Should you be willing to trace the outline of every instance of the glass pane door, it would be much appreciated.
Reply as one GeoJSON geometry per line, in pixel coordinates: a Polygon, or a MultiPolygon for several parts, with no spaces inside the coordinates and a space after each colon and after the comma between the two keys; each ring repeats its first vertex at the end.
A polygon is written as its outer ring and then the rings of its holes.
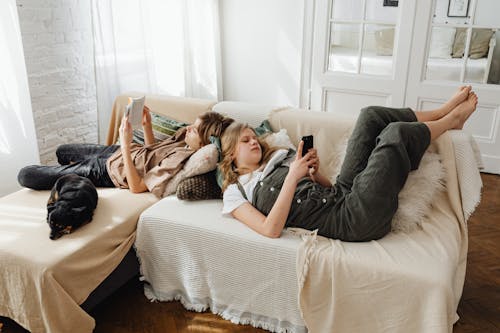
{"type": "Polygon", "coordinates": [[[332,0],[330,19],[328,69],[329,71],[380,76],[392,76],[394,71],[393,58],[395,46],[396,27],[399,15],[399,8],[396,1],[392,1],[393,6],[384,5],[385,2],[377,0],[356,0],[352,1],[338,0],[332,0]]]}
{"type": "Polygon", "coordinates": [[[500,29],[500,22],[497,11],[491,9],[499,5],[500,1],[496,0],[435,0],[431,34],[429,41],[425,79],[433,81],[449,81],[469,83],[500,84],[500,51],[497,46],[500,37],[500,33],[496,31],[500,29]]]}

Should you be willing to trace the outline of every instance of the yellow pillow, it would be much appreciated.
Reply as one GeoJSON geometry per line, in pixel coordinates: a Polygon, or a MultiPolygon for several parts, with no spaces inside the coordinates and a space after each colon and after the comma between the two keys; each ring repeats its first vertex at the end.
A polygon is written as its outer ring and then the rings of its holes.
{"type": "Polygon", "coordinates": [[[393,28],[389,28],[387,29],[382,29],[375,32],[376,50],[376,54],[386,56],[392,56],[393,52],[394,41],[395,29],[393,28]]]}

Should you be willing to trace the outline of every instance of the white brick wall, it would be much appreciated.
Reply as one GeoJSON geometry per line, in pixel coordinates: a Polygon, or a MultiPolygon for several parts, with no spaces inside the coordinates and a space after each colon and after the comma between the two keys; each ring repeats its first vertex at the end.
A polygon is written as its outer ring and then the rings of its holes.
{"type": "Polygon", "coordinates": [[[58,145],[66,143],[97,143],[98,139],[95,78],[94,73],[93,46],[90,5],[91,1],[87,0],[17,0],[17,4],[21,30],[32,105],[40,155],[41,164],[56,164],[55,150],[58,145]]]}

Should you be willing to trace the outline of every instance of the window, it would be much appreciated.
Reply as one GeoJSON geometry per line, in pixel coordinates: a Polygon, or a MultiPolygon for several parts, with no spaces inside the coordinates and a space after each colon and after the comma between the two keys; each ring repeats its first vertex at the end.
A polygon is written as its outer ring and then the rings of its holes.
{"type": "Polygon", "coordinates": [[[499,84],[500,78],[500,51],[497,46],[500,35],[500,21],[497,17],[497,11],[491,9],[499,6],[498,0],[469,0],[442,0],[436,0],[435,4],[426,70],[426,80],[437,80],[470,83],[486,83],[499,84]]]}
{"type": "Polygon", "coordinates": [[[329,21],[330,29],[329,39],[330,43],[327,69],[331,71],[382,76],[391,76],[393,72],[393,56],[395,48],[394,42],[397,31],[396,27],[399,14],[399,8],[394,6],[384,6],[382,1],[374,0],[354,0],[350,1],[332,0],[330,3],[331,13],[329,21]]]}

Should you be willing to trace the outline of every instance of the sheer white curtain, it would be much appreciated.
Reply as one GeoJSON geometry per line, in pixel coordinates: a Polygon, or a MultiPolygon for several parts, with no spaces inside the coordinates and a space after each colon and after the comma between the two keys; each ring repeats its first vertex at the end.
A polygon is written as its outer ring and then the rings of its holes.
{"type": "Polygon", "coordinates": [[[0,7],[0,128],[0,163],[1,167],[0,178],[0,197],[21,188],[17,182],[17,173],[23,166],[39,163],[39,156],[32,111],[29,89],[22,44],[17,9],[15,0],[0,0],[0,7]]]}
{"type": "Polygon", "coordinates": [[[105,140],[113,100],[118,94],[130,91],[136,91],[148,93],[214,99],[220,99],[222,95],[220,55],[218,0],[93,0],[92,4],[98,109],[99,119],[99,136],[101,142],[105,140]]]}

